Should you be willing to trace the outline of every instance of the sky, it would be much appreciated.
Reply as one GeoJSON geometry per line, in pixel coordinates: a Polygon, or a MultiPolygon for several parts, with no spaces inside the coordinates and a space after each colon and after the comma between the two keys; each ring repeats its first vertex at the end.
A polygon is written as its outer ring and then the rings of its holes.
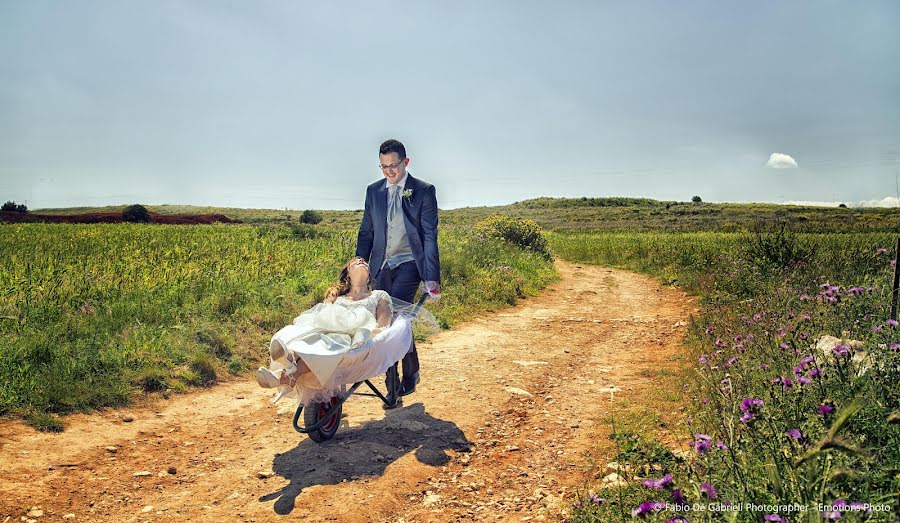
{"type": "Polygon", "coordinates": [[[815,0],[738,2],[708,1],[391,1],[174,1],[91,0],[80,2],[0,1],[0,200],[14,200],[35,208],[128,204],[182,204],[281,209],[362,209],[366,185],[380,178],[378,146],[384,139],[399,138],[407,147],[412,175],[435,184],[440,208],[504,204],[535,197],[626,196],[682,201],[789,202],[898,206],[900,151],[900,2],[889,0],[858,2],[815,0]]]}

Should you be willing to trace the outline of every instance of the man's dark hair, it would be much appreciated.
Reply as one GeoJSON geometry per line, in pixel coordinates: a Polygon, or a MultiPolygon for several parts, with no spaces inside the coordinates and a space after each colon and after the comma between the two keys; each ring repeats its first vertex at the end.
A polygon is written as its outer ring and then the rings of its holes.
{"type": "Polygon", "coordinates": [[[393,139],[389,139],[382,143],[379,149],[379,154],[386,155],[392,153],[396,153],[401,160],[406,158],[406,151],[405,147],[399,140],[393,139]]]}

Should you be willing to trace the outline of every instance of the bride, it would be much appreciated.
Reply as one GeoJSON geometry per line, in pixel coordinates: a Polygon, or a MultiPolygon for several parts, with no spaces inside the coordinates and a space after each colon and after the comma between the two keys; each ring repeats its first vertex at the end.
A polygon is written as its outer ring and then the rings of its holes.
{"type": "Polygon", "coordinates": [[[301,402],[324,401],[342,390],[344,386],[382,373],[405,354],[410,344],[412,334],[408,319],[401,315],[392,321],[394,311],[391,297],[383,290],[370,290],[370,274],[367,262],[356,256],[343,267],[338,281],[325,292],[324,302],[316,305],[299,316],[273,336],[270,346],[270,367],[259,367],[257,378],[259,386],[280,389],[275,401],[298,392],[301,402]]]}

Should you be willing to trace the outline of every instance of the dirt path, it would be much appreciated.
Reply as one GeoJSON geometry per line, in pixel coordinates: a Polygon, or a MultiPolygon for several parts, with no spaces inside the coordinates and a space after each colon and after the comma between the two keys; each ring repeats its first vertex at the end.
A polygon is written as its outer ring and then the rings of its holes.
{"type": "Polygon", "coordinates": [[[647,398],[665,370],[676,364],[688,316],[695,311],[694,301],[676,289],[661,286],[651,278],[622,271],[559,262],[561,281],[516,307],[487,315],[442,333],[420,346],[422,382],[401,408],[384,412],[378,399],[361,397],[348,400],[342,427],[333,441],[317,445],[291,429],[291,405],[272,406],[269,393],[252,382],[233,383],[126,412],[71,416],[63,434],[40,434],[16,421],[0,423],[0,523],[32,519],[38,521],[276,521],[409,522],[558,520],[563,498],[596,472],[587,466],[590,451],[605,440],[610,428],[601,420],[617,409],[644,409],[666,418],[647,398]]]}

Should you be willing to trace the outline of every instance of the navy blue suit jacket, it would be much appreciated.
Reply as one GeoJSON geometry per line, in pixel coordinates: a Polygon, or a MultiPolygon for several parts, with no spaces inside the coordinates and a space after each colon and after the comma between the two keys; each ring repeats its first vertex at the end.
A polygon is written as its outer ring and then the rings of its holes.
{"type": "MultiPolygon", "coordinates": [[[[404,190],[412,190],[411,196],[402,198],[402,209],[409,242],[420,277],[424,281],[440,281],[440,266],[437,240],[438,230],[438,210],[434,186],[407,174],[404,190]]],[[[367,186],[364,215],[358,233],[356,254],[369,262],[372,279],[376,279],[384,262],[387,239],[387,179],[382,179],[367,186]]]]}

